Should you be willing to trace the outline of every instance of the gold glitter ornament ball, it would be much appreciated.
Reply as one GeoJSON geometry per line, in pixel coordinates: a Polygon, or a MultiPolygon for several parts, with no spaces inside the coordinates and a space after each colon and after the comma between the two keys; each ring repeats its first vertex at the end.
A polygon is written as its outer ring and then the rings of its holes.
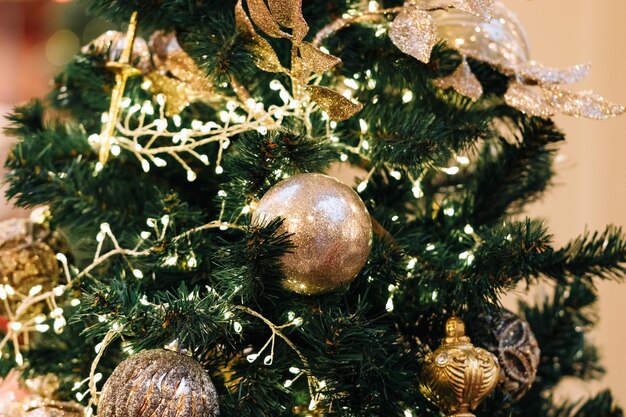
{"type": "Polygon", "coordinates": [[[307,173],[293,176],[276,184],[260,200],[252,220],[253,224],[262,224],[280,216],[284,219],[280,231],[292,234],[291,240],[296,247],[282,257],[285,277],[284,287],[299,294],[308,295],[316,295],[334,291],[351,282],[363,267],[370,254],[372,238],[372,223],[366,207],[355,191],[335,178],[320,174],[307,173]]]}
{"type": "MultiPolygon", "coordinates": [[[[43,231],[42,227],[26,219],[11,219],[0,222],[0,284],[8,284],[17,292],[24,295],[28,294],[32,287],[40,284],[45,292],[56,286],[59,279],[60,271],[55,252],[48,243],[54,244],[51,233],[43,231]]],[[[0,306],[0,315],[4,308],[0,306]]]]}
{"type": "Polygon", "coordinates": [[[216,417],[220,414],[216,390],[207,373],[197,361],[183,354],[163,349],[141,351],[119,364],[105,384],[98,405],[98,417],[216,417]]]}

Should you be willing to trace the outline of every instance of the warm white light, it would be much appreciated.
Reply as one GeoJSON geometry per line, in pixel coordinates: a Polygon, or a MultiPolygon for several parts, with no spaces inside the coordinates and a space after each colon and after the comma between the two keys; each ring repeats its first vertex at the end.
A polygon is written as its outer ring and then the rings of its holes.
{"type": "Polygon", "coordinates": [[[365,133],[367,132],[369,127],[367,123],[364,119],[359,119],[359,124],[361,132],[361,133],[365,133]]]}
{"type": "Polygon", "coordinates": [[[453,167],[446,168],[442,168],[442,171],[449,175],[455,175],[460,171],[459,167],[455,166],[451,166],[453,167]]]}

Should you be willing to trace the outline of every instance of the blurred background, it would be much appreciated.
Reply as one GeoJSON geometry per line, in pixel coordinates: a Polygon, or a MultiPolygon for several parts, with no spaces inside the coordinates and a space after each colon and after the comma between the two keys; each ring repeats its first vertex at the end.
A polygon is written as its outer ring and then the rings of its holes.
{"type": "MultiPolygon", "coordinates": [[[[546,219],[557,242],[564,243],[586,229],[602,229],[610,223],[626,227],[626,115],[604,122],[557,116],[557,122],[567,134],[568,141],[561,146],[556,168],[558,175],[555,184],[542,201],[529,207],[527,215],[546,219]]],[[[525,23],[530,42],[532,58],[551,66],[566,66],[590,61],[594,64],[591,75],[576,87],[582,89],[592,89],[614,102],[626,104],[626,31],[622,23],[626,20],[626,3],[622,0],[503,0],[525,23]]],[[[118,29],[115,25],[85,15],[83,2],[78,4],[71,0],[0,0],[0,127],[6,123],[1,116],[10,111],[11,107],[32,98],[47,95],[53,75],[86,43],[108,29],[118,29]]],[[[591,394],[603,387],[611,387],[622,405],[626,405],[626,384],[622,383],[626,372],[626,325],[626,285],[610,282],[600,283],[599,326],[589,335],[601,348],[607,373],[603,380],[589,384],[568,380],[560,389],[560,394],[572,398],[591,394]]],[[[522,287],[504,302],[513,309],[517,298],[536,299],[550,289],[542,287],[527,294],[522,287]]],[[[0,199],[0,219],[28,214],[11,208],[10,203],[0,199]]],[[[0,160],[5,160],[11,141],[0,134],[0,160]]]]}

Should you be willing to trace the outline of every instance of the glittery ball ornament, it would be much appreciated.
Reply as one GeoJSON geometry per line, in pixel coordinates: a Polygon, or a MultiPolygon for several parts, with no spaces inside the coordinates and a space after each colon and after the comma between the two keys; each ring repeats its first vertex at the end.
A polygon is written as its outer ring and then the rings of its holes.
{"type": "Polygon", "coordinates": [[[42,286],[44,291],[50,290],[57,285],[60,271],[55,251],[48,245],[50,233],[44,232],[41,225],[35,224],[27,219],[11,219],[0,222],[0,284],[10,285],[18,294],[27,295],[32,288],[38,285],[42,286]]]}
{"type": "Polygon", "coordinates": [[[144,351],[128,358],[117,367],[104,385],[98,405],[98,417],[151,417],[156,416],[179,417],[217,417],[219,413],[217,393],[208,375],[199,363],[184,354],[162,349],[144,351]]]}
{"type": "Polygon", "coordinates": [[[63,402],[48,400],[42,400],[40,401],[34,401],[29,404],[24,406],[24,412],[20,417],[83,417],[85,414],[85,409],[78,404],[71,402],[63,402]]]}
{"type": "Polygon", "coordinates": [[[528,323],[511,312],[505,310],[502,315],[491,320],[493,328],[492,337],[486,347],[497,355],[502,369],[500,379],[502,389],[512,396],[515,400],[519,400],[531,387],[535,379],[539,365],[541,352],[537,341],[528,323]]]}
{"type": "Polygon", "coordinates": [[[355,191],[335,178],[320,174],[307,173],[295,175],[274,185],[260,200],[252,220],[253,224],[262,224],[281,216],[284,220],[280,231],[289,233],[295,247],[283,256],[282,261],[285,276],[284,287],[299,294],[308,295],[317,295],[340,289],[353,280],[363,267],[370,253],[372,238],[372,223],[365,205],[355,191]]]}
{"type": "Polygon", "coordinates": [[[465,336],[465,326],[462,320],[456,317],[451,317],[446,324],[446,336],[438,349],[426,356],[419,387],[421,393],[430,401],[436,405],[445,413],[446,417],[476,417],[470,412],[495,389],[499,381],[500,368],[496,356],[485,350],[474,346],[469,337],[465,336]]]}

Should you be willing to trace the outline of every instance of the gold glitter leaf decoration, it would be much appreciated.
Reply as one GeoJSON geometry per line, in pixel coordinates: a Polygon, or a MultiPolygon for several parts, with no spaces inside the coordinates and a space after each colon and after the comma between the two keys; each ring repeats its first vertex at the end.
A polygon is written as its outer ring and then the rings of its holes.
{"type": "Polygon", "coordinates": [[[472,71],[466,60],[463,60],[462,64],[449,76],[436,80],[435,82],[438,87],[445,89],[451,87],[460,94],[470,98],[475,101],[481,97],[483,93],[483,89],[481,84],[472,71]]]}
{"type": "Polygon", "coordinates": [[[210,81],[198,67],[196,63],[180,46],[177,40],[175,32],[156,31],[151,37],[149,43],[153,53],[153,60],[155,64],[156,70],[162,74],[170,74],[178,80],[188,84],[190,88],[198,90],[211,90],[213,87],[210,81]]]}
{"type": "Polygon", "coordinates": [[[326,53],[307,42],[303,42],[299,47],[300,54],[303,62],[307,69],[312,72],[321,73],[328,71],[336,65],[341,63],[341,59],[332,55],[326,53]]]}
{"type": "Polygon", "coordinates": [[[252,51],[254,54],[255,65],[262,70],[275,73],[286,72],[274,50],[266,39],[257,34],[251,22],[245,12],[243,8],[241,0],[239,0],[235,8],[236,25],[239,29],[249,34],[252,41],[252,51]]]}
{"type": "Polygon", "coordinates": [[[455,4],[456,8],[470,13],[488,22],[492,20],[495,0],[461,0],[455,4]]]}
{"type": "Polygon", "coordinates": [[[533,61],[528,61],[517,65],[510,69],[520,77],[526,80],[530,80],[545,83],[568,84],[572,84],[583,79],[588,75],[590,68],[590,64],[581,64],[561,69],[547,67],[540,63],[533,61]]]}
{"type": "Polygon", "coordinates": [[[625,109],[623,106],[611,103],[592,91],[573,92],[556,85],[542,86],[541,88],[546,96],[551,102],[555,109],[565,114],[577,117],[584,117],[597,120],[605,120],[623,113],[625,109]]]}
{"type": "Polygon", "coordinates": [[[272,15],[277,22],[281,25],[288,28],[293,28],[293,5],[294,1],[290,0],[268,0],[268,4],[272,15]]]}
{"type": "Polygon", "coordinates": [[[329,88],[320,86],[315,86],[311,85],[306,87],[306,90],[313,100],[318,104],[321,109],[327,113],[332,120],[337,121],[342,121],[348,119],[363,108],[362,104],[354,102],[343,96],[337,92],[329,88]]]}
{"type": "Polygon", "coordinates": [[[553,115],[554,111],[551,104],[543,95],[524,85],[517,81],[512,81],[504,97],[507,104],[529,115],[547,118],[553,115]]]}
{"type": "Polygon", "coordinates": [[[165,110],[166,116],[171,117],[180,113],[192,102],[199,98],[196,91],[190,85],[175,78],[157,72],[153,72],[144,77],[151,81],[151,91],[156,94],[162,94],[166,97],[165,106],[165,110]]]}
{"type": "Polygon", "coordinates": [[[430,56],[433,48],[437,40],[437,27],[431,15],[415,7],[409,7],[402,10],[394,20],[389,31],[390,40],[403,52],[412,56],[422,62],[427,63],[430,61],[430,56]]]}
{"type": "Polygon", "coordinates": [[[302,0],[268,0],[269,7],[272,15],[279,24],[285,27],[293,29],[293,40],[295,45],[299,45],[308,32],[309,31],[309,27],[302,13],[302,0]]]}
{"type": "Polygon", "coordinates": [[[247,0],[247,3],[251,19],[264,33],[272,37],[279,38],[291,38],[291,35],[281,30],[276,20],[270,11],[264,0],[247,0]]]}

